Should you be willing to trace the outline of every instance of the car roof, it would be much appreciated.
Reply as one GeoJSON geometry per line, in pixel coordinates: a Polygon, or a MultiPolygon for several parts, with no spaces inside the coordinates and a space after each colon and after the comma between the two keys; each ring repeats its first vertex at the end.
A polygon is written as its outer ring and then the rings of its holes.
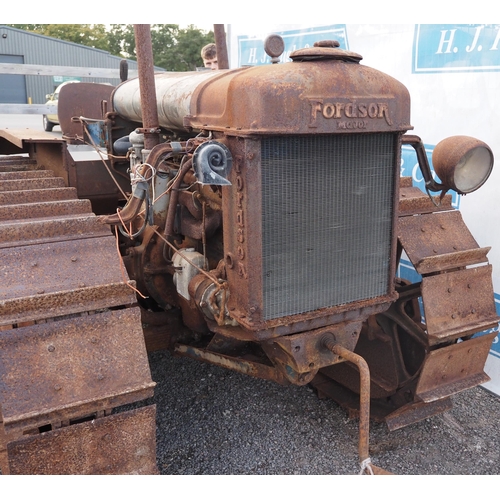
{"type": "Polygon", "coordinates": [[[76,80],[69,80],[62,83],[56,88],[55,93],[58,93],[62,87],[66,85],[66,84],[73,83],[80,83],[80,81],[76,80]]]}

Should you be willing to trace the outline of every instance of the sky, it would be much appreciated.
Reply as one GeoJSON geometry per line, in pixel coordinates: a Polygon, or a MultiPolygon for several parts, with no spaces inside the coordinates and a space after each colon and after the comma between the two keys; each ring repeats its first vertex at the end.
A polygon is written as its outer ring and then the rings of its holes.
{"type": "Polygon", "coordinates": [[[79,7],[74,6],[65,10],[64,6],[72,4],[59,1],[57,9],[48,9],[46,3],[31,0],[10,4],[8,12],[2,12],[2,23],[66,23],[103,24],[162,23],[185,25],[192,24],[201,29],[212,30],[212,20],[219,23],[247,25],[247,31],[258,30],[259,25],[263,23],[279,24],[284,23],[294,24],[299,23],[316,25],[324,22],[345,24],[376,23],[450,23],[459,22],[474,23],[491,22],[492,4],[491,0],[462,1],[458,0],[419,0],[412,9],[399,0],[380,0],[376,2],[291,2],[284,3],[265,0],[238,1],[232,0],[220,0],[213,2],[198,0],[190,0],[186,3],[172,2],[162,3],[160,9],[152,2],[142,13],[136,6],[117,9],[114,3],[94,0],[87,0],[79,7]]]}

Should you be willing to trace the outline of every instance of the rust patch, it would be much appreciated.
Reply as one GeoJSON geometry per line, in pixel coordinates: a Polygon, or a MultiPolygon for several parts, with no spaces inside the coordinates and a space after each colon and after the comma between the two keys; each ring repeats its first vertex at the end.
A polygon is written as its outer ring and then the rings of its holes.
{"type": "Polygon", "coordinates": [[[484,373],[483,369],[493,340],[498,332],[495,332],[458,343],[430,352],[428,357],[424,363],[416,392],[417,396],[424,402],[432,402],[484,383],[490,380],[489,376],[484,373]]]}
{"type": "Polygon", "coordinates": [[[8,444],[10,474],[64,475],[139,474],[148,475],[157,474],[156,455],[156,425],[155,420],[156,406],[150,406],[134,410],[69,426],[35,436],[29,436],[8,444]]]}

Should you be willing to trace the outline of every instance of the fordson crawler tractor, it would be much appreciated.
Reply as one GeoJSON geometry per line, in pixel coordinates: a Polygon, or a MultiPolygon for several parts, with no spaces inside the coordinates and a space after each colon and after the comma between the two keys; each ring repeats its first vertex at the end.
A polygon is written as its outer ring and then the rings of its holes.
{"type": "MultiPolygon", "coordinates": [[[[160,323],[159,343],[174,353],[282,384],[313,385],[321,396],[329,396],[360,418],[359,458],[364,472],[376,472],[368,453],[368,423],[371,416],[396,429],[450,409],[452,395],[489,380],[483,368],[495,333],[481,333],[498,326],[487,248],[480,248],[451,202],[450,189],[464,195],[478,189],[489,177],[494,162],[490,148],[478,139],[460,136],[445,139],[435,147],[432,173],[420,138],[412,133],[409,92],[398,80],[362,64],[362,57],[327,40],[289,54],[291,62],[213,71],[154,74],[148,26],[136,25],[139,77],[114,86],[85,83],[65,85],[59,96],[59,117],[64,138],[33,131],[1,130],[0,190],[0,243],[2,278],[0,305],[0,453],[2,473],[155,473],[155,407],[147,406],[128,412],[114,411],[124,405],[149,398],[153,391],[142,324],[160,323]],[[426,186],[426,193],[412,186],[411,178],[400,178],[401,146],[414,147],[426,186]],[[413,283],[397,278],[397,268],[404,253],[420,277],[413,283]]],[[[276,63],[283,48],[278,36],[267,39],[267,51],[276,63]]]]}

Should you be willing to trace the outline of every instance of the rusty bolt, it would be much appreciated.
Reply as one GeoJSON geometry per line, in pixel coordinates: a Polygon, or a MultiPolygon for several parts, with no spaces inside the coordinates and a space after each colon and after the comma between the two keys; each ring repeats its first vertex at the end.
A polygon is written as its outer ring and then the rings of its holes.
{"type": "Polygon", "coordinates": [[[336,343],[336,338],[334,334],[330,333],[327,333],[321,337],[321,346],[331,351],[333,347],[336,343]]]}

